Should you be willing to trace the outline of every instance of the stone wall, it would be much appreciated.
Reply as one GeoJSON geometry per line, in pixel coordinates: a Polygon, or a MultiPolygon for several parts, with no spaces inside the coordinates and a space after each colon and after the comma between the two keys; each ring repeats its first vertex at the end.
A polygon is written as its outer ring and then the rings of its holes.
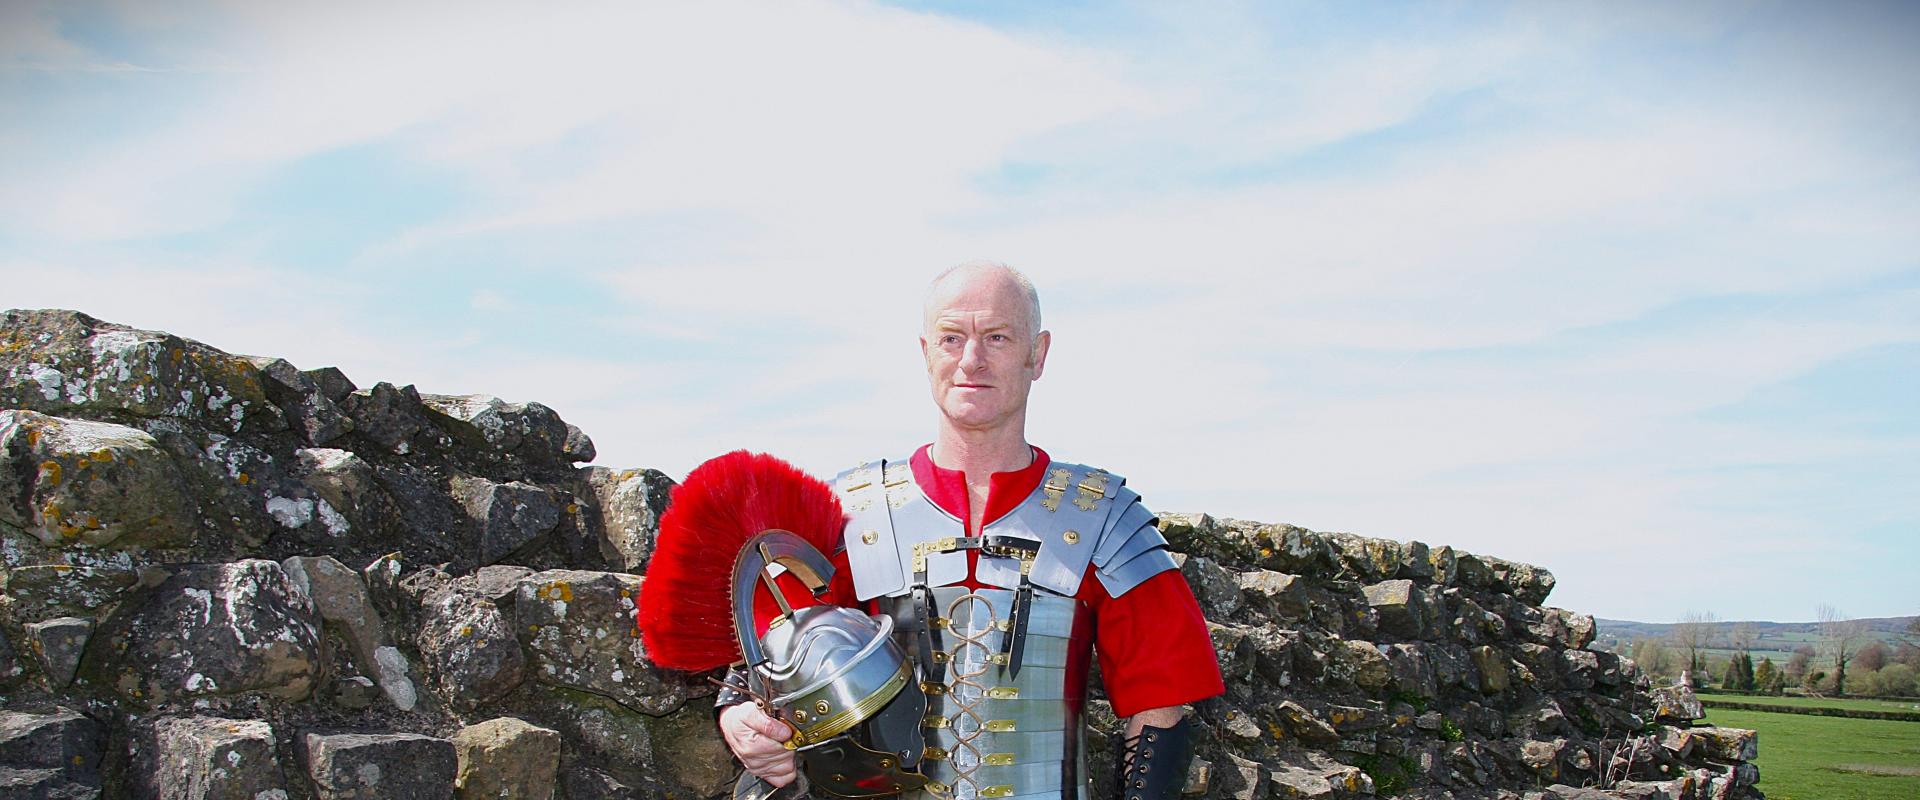
{"type": "MultiPolygon", "coordinates": [[[[653,668],[633,625],[634,604],[672,481],[654,470],[591,468],[592,441],[542,404],[428,394],[383,383],[362,389],[334,368],[303,370],[277,358],[237,356],[165,333],[132,330],[68,311],[7,311],[0,326],[0,797],[319,798],[423,797],[700,798],[726,794],[735,771],[713,728],[707,678],[653,668]]],[[[1170,515],[1162,522],[1208,615],[1230,692],[1194,709],[1205,724],[1188,791],[1202,797],[1755,797],[1752,733],[1687,726],[1700,712],[1685,691],[1649,690],[1630,662],[1590,649],[1592,618],[1540,605],[1553,583],[1546,570],[1440,548],[1198,516],[1170,515]]],[[[1095,746],[1102,749],[1117,723],[1094,701],[1095,746]]]]}

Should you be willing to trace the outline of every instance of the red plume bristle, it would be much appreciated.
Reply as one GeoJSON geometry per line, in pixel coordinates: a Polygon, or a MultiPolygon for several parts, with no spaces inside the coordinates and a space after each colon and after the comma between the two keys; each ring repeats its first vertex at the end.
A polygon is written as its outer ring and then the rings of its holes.
{"type": "Polygon", "coordinates": [[[670,506],[661,519],[656,546],[641,586],[637,617],[647,655],[658,665],[685,670],[707,670],[737,661],[742,657],[734,634],[730,593],[734,560],[748,538],[773,527],[797,534],[826,554],[837,548],[845,518],[838,500],[828,484],[773,456],[736,450],[708,461],[693,470],[672,493],[670,506]]]}

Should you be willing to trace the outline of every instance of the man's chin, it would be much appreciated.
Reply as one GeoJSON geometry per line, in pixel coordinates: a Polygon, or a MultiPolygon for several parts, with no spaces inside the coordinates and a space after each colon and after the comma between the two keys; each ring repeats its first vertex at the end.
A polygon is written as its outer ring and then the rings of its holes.
{"type": "Polygon", "coordinates": [[[968,404],[956,404],[942,407],[943,413],[950,423],[961,428],[973,429],[990,428],[1000,421],[1002,416],[986,409],[968,404]]]}

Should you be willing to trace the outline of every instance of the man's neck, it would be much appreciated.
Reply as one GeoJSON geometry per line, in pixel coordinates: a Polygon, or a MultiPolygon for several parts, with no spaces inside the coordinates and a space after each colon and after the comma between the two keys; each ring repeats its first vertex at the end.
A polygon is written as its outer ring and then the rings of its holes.
{"type": "Polygon", "coordinates": [[[1029,465],[1033,457],[1032,449],[1024,438],[1023,430],[1016,428],[1003,432],[979,432],[959,430],[943,425],[939,435],[934,442],[929,454],[935,464],[945,469],[961,471],[966,474],[970,483],[979,482],[984,486],[993,473],[1016,471],[1029,465]]]}
{"type": "Polygon", "coordinates": [[[970,510],[967,530],[971,533],[979,531],[984,523],[983,516],[989,497],[993,473],[1017,471],[1030,465],[1034,456],[1032,449],[1024,440],[1024,426],[1013,426],[997,431],[969,431],[944,424],[929,453],[934,464],[942,468],[963,472],[967,486],[970,510]]]}

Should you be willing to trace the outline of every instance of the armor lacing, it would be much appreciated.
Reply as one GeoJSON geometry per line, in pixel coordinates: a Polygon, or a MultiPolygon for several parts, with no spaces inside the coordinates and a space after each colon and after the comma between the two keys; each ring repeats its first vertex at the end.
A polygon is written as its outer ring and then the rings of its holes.
{"type": "Polygon", "coordinates": [[[993,651],[984,640],[996,627],[997,616],[991,600],[973,592],[955,599],[946,610],[946,617],[951,620],[968,619],[967,626],[953,625],[949,628],[954,643],[947,652],[950,681],[948,702],[952,710],[948,717],[956,739],[949,763],[955,774],[951,797],[969,798],[976,797],[980,788],[973,774],[982,763],[982,754],[974,741],[986,730],[985,719],[978,711],[978,706],[987,699],[987,687],[975,679],[986,673],[993,651]],[[978,614],[970,613],[964,617],[958,613],[963,604],[971,601],[980,604],[986,611],[986,622],[981,626],[978,614]],[[970,648],[978,651],[979,659],[965,659],[961,654],[970,648]],[[960,791],[963,781],[969,791],[960,791]],[[970,721],[970,725],[961,723],[964,717],[970,721]]]}

